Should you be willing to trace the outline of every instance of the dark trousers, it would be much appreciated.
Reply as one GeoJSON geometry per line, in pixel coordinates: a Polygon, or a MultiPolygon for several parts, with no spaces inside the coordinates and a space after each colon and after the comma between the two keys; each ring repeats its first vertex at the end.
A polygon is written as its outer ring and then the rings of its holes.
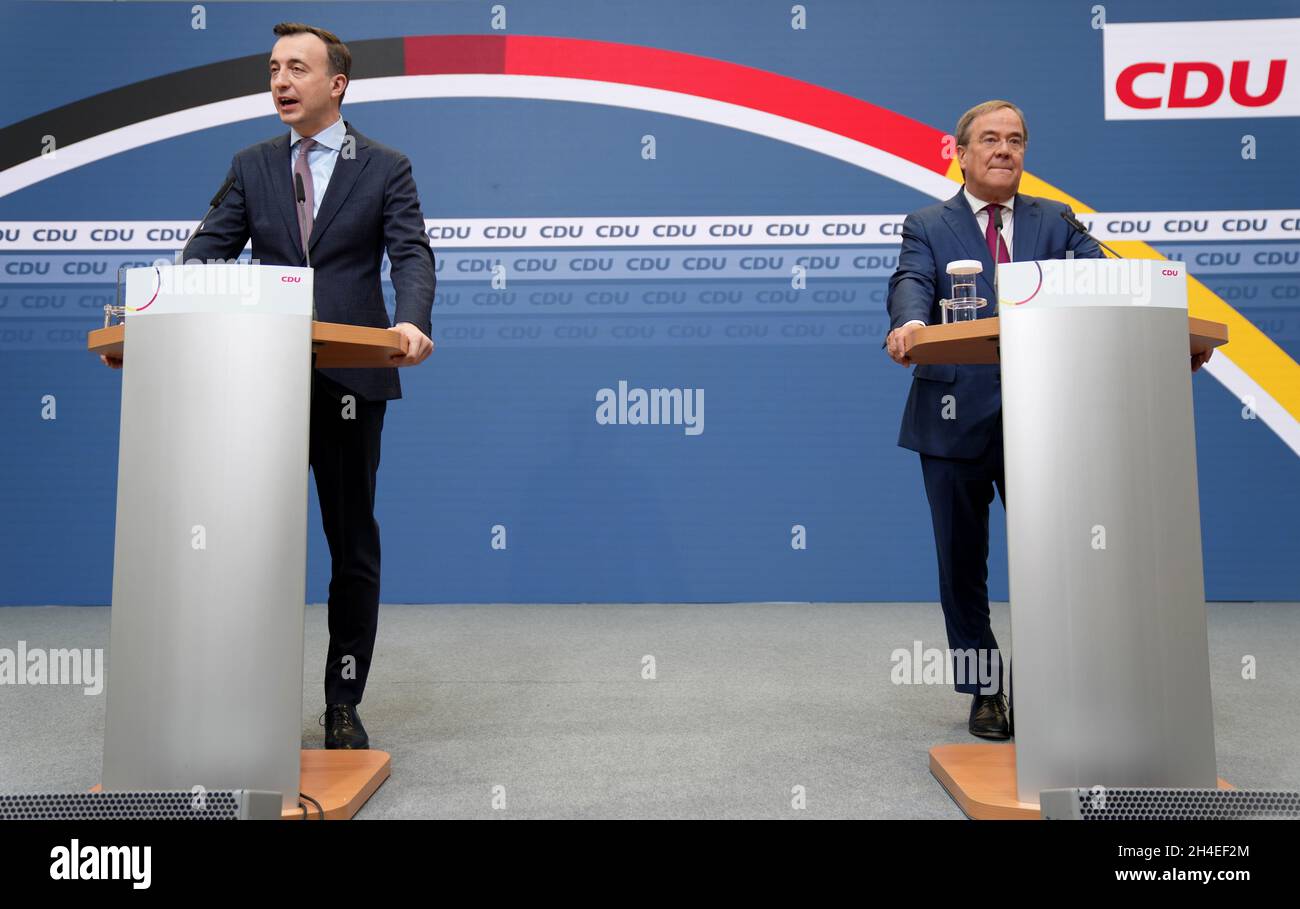
{"type": "Polygon", "coordinates": [[[376,640],[380,584],[380,538],[374,510],[377,471],[380,458],[380,442],[387,401],[367,401],[314,370],[310,428],[310,466],[315,479],[324,530],[331,555],[331,578],[328,597],[329,644],[324,684],[326,704],[359,704],[362,699],[376,640]],[[352,394],[354,412],[346,412],[342,397],[352,394]]]}
{"type": "Polygon", "coordinates": [[[986,451],[977,459],[955,459],[921,455],[922,471],[933,524],[939,568],[940,596],[950,649],[954,651],[955,690],[965,693],[993,693],[979,679],[992,679],[996,652],[996,691],[1002,691],[1002,657],[991,627],[987,588],[989,537],[989,508],[996,488],[1005,508],[1005,497],[1002,432],[999,424],[986,451]],[[973,651],[979,656],[978,673],[973,679],[968,671],[964,680],[958,672],[971,663],[958,655],[973,651]]]}

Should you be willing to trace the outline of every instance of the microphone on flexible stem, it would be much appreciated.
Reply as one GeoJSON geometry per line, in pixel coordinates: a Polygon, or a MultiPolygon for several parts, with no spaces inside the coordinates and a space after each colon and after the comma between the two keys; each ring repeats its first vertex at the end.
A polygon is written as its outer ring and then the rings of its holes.
{"type": "Polygon", "coordinates": [[[1115,258],[1120,259],[1124,258],[1104,243],[1091,234],[1081,222],[1068,210],[1064,210],[1060,213],[1063,220],[1075,230],[1096,243],[1104,250],[1108,252],[1115,258]]]}
{"type": "MultiPolygon", "coordinates": [[[[302,174],[295,172],[295,186],[297,205],[301,207],[307,204],[304,184],[302,174]]],[[[306,266],[311,269],[311,263],[308,238],[303,238],[303,247],[306,260],[306,266]]],[[[317,317],[314,296],[314,280],[312,286],[312,320],[317,322],[317,317]]],[[[298,222],[302,223],[303,219],[300,217],[298,222]]]]}
{"type": "Polygon", "coordinates": [[[236,179],[232,172],[225,181],[210,201],[210,206],[200,223],[182,248],[180,257],[181,265],[185,260],[185,253],[192,242],[203,230],[206,220],[221,203],[234,184],[236,179]]]}
{"type": "Polygon", "coordinates": [[[998,287],[998,269],[1000,254],[1004,241],[1002,233],[1003,227],[1002,206],[997,206],[992,213],[997,241],[996,252],[993,264],[994,309],[997,308],[1000,298],[998,287]]]}

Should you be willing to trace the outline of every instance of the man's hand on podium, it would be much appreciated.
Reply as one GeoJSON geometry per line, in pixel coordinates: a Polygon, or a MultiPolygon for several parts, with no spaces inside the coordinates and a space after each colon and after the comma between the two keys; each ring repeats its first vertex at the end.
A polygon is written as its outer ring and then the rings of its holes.
{"type": "Polygon", "coordinates": [[[903,366],[912,366],[912,361],[904,352],[907,338],[919,328],[924,327],[918,322],[911,322],[891,331],[888,335],[886,341],[887,352],[893,361],[903,366]]]}
{"type": "Polygon", "coordinates": [[[1213,352],[1213,347],[1202,352],[1191,355],[1191,370],[1193,373],[1200,369],[1211,357],[1213,352]]]}
{"type": "Polygon", "coordinates": [[[113,369],[121,369],[123,365],[123,360],[119,357],[115,357],[105,354],[101,354],[100,359],[104,364],[113,369]]]}
{"type": "Polygon", "coordinates": [[[407,342],[407,351],[405,355],[395,354],[390,357],[393,366],[417,365],[425,360],[434,349],[433,341],[411,323],[403,322],[395,325],[394,329],[403,335],[407,342]]]}

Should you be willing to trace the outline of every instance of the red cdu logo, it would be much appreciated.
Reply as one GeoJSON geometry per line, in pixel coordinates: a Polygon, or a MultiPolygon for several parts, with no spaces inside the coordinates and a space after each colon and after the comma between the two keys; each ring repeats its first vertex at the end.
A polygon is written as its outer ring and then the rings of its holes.
{"type": "MultiPolygon", "coordinates": [[[[1208,107],[1221,99],[1225,84],[1225,74],[1215,62],[1187,61],[1168,64],[1157,62],[1141,62],[1130,65],[1120,72],[1114,88],[1121,102],[1131,108],[1149,110],[1166,106],[1170,108],[1208,107]],[[1166,91],[1150,95],[1139,94],[1135,87],[1136,80],[1143,75],[1166,75],[1168,80],[1147,80],[1149,85],[1166,91]],[[1195,75],[1198,92],[1188,89],[1195,75]]],[[[1268,74],[1263,91],[1253,95],[1248,88],[1251,64],[1249,60],[1233,60],[1227,82],[1230,99],[1237,104],[1249,108],[1263,107],[1276,101],[1281,95],[1287,71],[1287,59],[1267,60],[1268,74]]]]}
{"type": "Polygon", "coordinates": [[[280,279],[282,283],[301,283],[301,276],[283,275],[280,279]]]}
{"type": "Polygon", "coordinates": [[[1104,30],[1105,114],[1106,120],[1139,119],[1300,117],[1300,19],[1274,19],[1203,22],[1140,23],[1107,23],[1104,30]]]}

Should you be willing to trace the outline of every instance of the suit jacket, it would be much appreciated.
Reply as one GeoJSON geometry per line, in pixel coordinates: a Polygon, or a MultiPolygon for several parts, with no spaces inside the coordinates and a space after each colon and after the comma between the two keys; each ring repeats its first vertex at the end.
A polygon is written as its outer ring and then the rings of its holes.
{"type": "MultiPolygon", "coordinates": [[[[916,211],[905,218],[897,269],[891,277],[887,302],[891,330],[915,319],[930,324],[942,323],[940,301],[951,293],[946,267],[953,260],[976,259],[984,265],[977,284],[978,295],[989,301],[978,317],[985,318],[997,315],[993,263],[984,235],[962,191],[948,200],[916,211]]],[[[898,445],[924,454],[953,458],[977,458],[984,452],[994,431],[1000,431],[1000,367],[996,365],[925,364],[916,366],[902,421],[898,445]],[[952,395],[956,419],[943,419],[944,396],[952,395]]],[[[1098,244],[1071,228],[1059,215],[1070,207],[1051,200],[1020,194],[1015,196],[1012,262],[1064,258],[1070,249],[1077,258],[1097,258],[1103,256],[1098,244]]]]}
{"type": "MultiPolygon", "coordinates": [[[[345,123],[347,135],[355,140],[353,158],[340,153],[314,221],[309,247],[318,320],[390,328],[381,288],[380,273],[383,252],[387,248],[396,298],[395,322],[409,322],[428,335],[436,281],[435,268],[409,160],[401,153],[367,138],[345,123]]],[[[305,266],[297,217],[288,132],[237,152],[231,166],[232,188],[189,242],[186,259],[232,259],[238,256],[251,236],[253,257],[265,264],[305,266]]],[[[396,368],[354,369],[324,369],[320,372],[367,400],[386,400],[402,397],[396,368]]]]}

